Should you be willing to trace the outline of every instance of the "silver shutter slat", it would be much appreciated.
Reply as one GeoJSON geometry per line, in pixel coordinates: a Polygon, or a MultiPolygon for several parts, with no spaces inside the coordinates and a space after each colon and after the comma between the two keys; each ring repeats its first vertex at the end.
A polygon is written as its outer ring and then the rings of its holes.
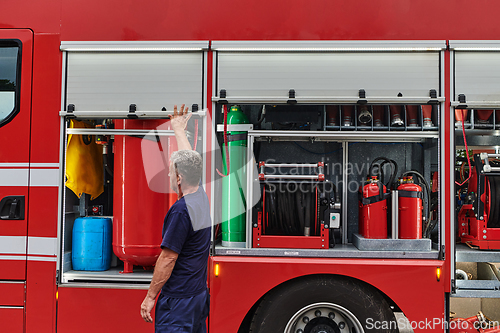
{"type": "Polygon", "coordinates": [[[202,105],[202,52],[135,53],[98,52],[69,52],[68,57],[67,88],[67,104],[75,104],[75,109],[79,111],[93,111],[97,110],[108,111],[128,110],[130,104],[137,104],[137,110],[158,111],[163,107],[172,110],[174,104],[183,104],[190,105],[195,104],[202,105]]]}
{"type": "Polygon", "coordinates": [[[492,104],[497,104],[500,99],[500,52],[467,52],[455,51],[455,93],[454,100],[458,102],[458,94],[465,94],[467,102],[489,102],[495,102],[492,104]]]}
{"type": "Polygon", "coordinates": [[[395,97],[401,92],[404,97],[422,97],[429,96],[429,89],[435,89],[439,92],[439,52],[367,52],[359,53],[351,52],[343,53],[325,52],[321,53],[315,52],[218,52],[218,89],[226,89],[228,98],[232,96],[247,97],[265,97],[288,96],[289,89],[295,89],[297,97],[317,96],[327,96],[334,97],[339,96],[357,98],[359,89],[365,89],[367,97],[395,97]]]}

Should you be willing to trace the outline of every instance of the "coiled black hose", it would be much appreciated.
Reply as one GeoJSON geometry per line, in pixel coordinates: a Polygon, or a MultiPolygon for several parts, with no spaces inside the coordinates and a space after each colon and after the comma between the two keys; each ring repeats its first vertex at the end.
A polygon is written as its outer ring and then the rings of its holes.
{"type": "Polygon", "coordinates": [[[379,177],[381,182],[383,183],[384,178],[383,167],[386,163],[390,163],[392,171],[391,175],[387,184],[384,184],[388,190],[389,189],[393,186],[398,171],[398,167],[397,163],[393,160],[385,157],[376,157],[378,158],[374,159],[370,165],[369,172],[369,177],[375,176],[378,174],[379,177]],[[374,175],[374,169],[376,166],[378,173],[374,175]],[[376,162],[380,161],[381,160],[384,162],[376,164],[376,162]]]}

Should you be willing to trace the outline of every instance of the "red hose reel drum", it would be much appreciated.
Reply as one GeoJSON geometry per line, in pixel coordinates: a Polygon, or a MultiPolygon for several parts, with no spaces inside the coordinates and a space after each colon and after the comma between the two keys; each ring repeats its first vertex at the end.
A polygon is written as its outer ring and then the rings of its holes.
{"type": "Polygon", "coordinates": [[[377,239],[387,239],[387,202],[386,187],[374,176],[372,176],[368,183],[359,189],[359,234],[366,238],[377,239]]]}
{"type": "MultiPolygon", "coordinates": [[[[485,191],[480,196],[479,200],[483,201],[484,207],[484,211],[485,221],[489,221],[491,214],[492,208],[494,208],[491,201],[492,197],[492,186],[496,188],[495,184],[491,185],[490,177],[485,176],[485,191]]],[[[474,193],[478,194],[477,183],[477,176],[476,167],[472,167],[471,176],[468,183],[468,193],[474,193]]]]}
{"type": "MultiPolygon", "coordinates": [[[[176,140],[170,137],[149,135],[145,137],[123,136],[115,136],[114,152],[113,245],[114,254],[124,262],[124,273],[133,273],[133,266],[153,267],[161,251],[162,229],[165,215],[171,205],[177,200],[177,195],[170,190],[168,174],[168,166],[171,152],[175,151],[176,140]]],[[[116,120],[115,129],[143,129],[152,130],[161,125],[160,129],[167,129],[166,120],[116,120]]]]}

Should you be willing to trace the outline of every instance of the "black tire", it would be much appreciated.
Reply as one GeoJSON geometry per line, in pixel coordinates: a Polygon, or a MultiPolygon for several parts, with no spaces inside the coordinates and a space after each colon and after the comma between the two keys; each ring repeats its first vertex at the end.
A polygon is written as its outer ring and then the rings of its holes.
{"type": "Polygon", "coordinates": [[[381,294],[374,288],[361,282],[344,277],[337,277],[322,275],[296,280],[277,288],[264,297],[254,315],[250,327],[250,333],[297,333],[301,331],[305,333],[326,332],[330,333],[349,332],[363,332],[394,333],[399,332],[394,315],[387,302],[381,294]],[[308,306],[312,309],[324,309],[319,304],[332,304],[332,312],[323,311],[323,314],[312,316],[308,306]],[[301,322],[308,323],[305,327],[301,322]],[[344,316],[342,308],[346,310],[344,316]],[[305,313],[301,318],[300,313],[305,313]],[[351,320],[353,315],[356,320],[351,320]],[[349,319],[354,322],[349,324],[349,319]],[[286,332],[287,323],[289,325],[286,332]]]}

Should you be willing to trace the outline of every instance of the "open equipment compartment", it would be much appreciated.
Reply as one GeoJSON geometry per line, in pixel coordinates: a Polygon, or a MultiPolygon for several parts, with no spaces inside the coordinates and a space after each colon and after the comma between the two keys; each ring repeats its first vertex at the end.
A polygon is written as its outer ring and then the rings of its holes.
{"type": "MultiPolygon", "coordinates": [[[[59,237],[61,249],[59,283],[93,282],[98,283],[149,283],[152,276],[151,268],[158,254],[164,215],[177,196],[169,189],[168,175],[168,162],[171,152],[176,149],[176,143],[167,119],[176,104],[184,102],[192,114],[187,130],[188,138],[199,154],[206,155],[207,120],[205,107],[206,53],[209,42],[62,42],[63,60],[63,86],[61,112],[61,151],[64,175],[72,161],[68,161],[68,137],[76,138],[84,146],[97,145],[103,152],[104,162],[96,162],[98,171],[103,175],[104,192],[92,201],[87,193],[79,197],[62,182],[61,195],[63,201],[60,218],[59,237]],[[72,231],[77,217],[89,219],[94,216],[110,218],[113,222],[113,258],[110,265],[98,270],[92,267],[76,271],[72,265],[73,250],[72,231]]],[[[92,233],[98,234],[99,230],[89,230],[84,236],[90,238],[92,233]]],[[[94,161],[90,161],[81,169],[88,169],[94,161]]],[[[203,171],[203,185],[206,179],[203,171]]]]}
{"type": "Polygon", "coordinates": [[[452,261],[452,270],[455,274],[452,278],[452,298],[500,298],[500,284],[498,270],[500,259],[500,221],[498,217],[498,204],[500,199],[496,184],[500,181],[498,162],[500,141],[498,130],[500,122],[500,98],[499,92],[500,64],[500,46],[497,41],[450,41],[451,58],[453,71],[452,76],[452,98],[449,122],[455,126],[454,147],[456,152],[454,166],[455,209],[452,220],[452,236],[454,249],[451,253],[454,257],[452,261]]]}
{"type": "MultiPolygon", "coordinates": [[[[220,185],[215,194],[223,198],[222,204],[214,208],[220,227],[216,228],[214,254],[325,257],[404,258],[438,259],[443,243],[439,173],[443,172],[440,156],[442,128],[442,53],[445,43],[435,42],[409,45],[402,42],[221,42],[213,41],[215,77],[212,101],[222,153],[228,141],[229,169],[233,170],[233,159],[244,167],[233,180],[229,174],[228,186],[220,185]],[[385,190],[381,194],[384,200],[393,202],[385,205],[385,221],[386,235],[377,237],[357,237],[364,218],[360,218],[360,186],[388,180],[389,176],[383,176],[391,167],[380,158],[376,164],[386,172],[371,171],[370,163],[380,157],[395,161],[400,167],[393,177],[395,193],[385,190]],[[406,199],[419,201],[420,225],[410,237],[399,228],[400,221],[406,221],[406,199]],[[241,201],[239,211],[231,211],[224,198],[232,196],[241,201]],[[301,183],[308,183],[307,189],[316,188],[311,198],[295,192],[301,183]],[[240,150],[234,158],[231,150],[239,143],[240,150]],[[425,225],[433,226],[424,236],[425,225]],[[403,173],[412,170],[420,175],[403,173]],[[405,176],[397,185],[396,179],[405,176]],[[239,236],[232,242],[233,233],[239,236]]],[[[219,168],[225,176],[228,161],[224,156],[219,168]]]]}

